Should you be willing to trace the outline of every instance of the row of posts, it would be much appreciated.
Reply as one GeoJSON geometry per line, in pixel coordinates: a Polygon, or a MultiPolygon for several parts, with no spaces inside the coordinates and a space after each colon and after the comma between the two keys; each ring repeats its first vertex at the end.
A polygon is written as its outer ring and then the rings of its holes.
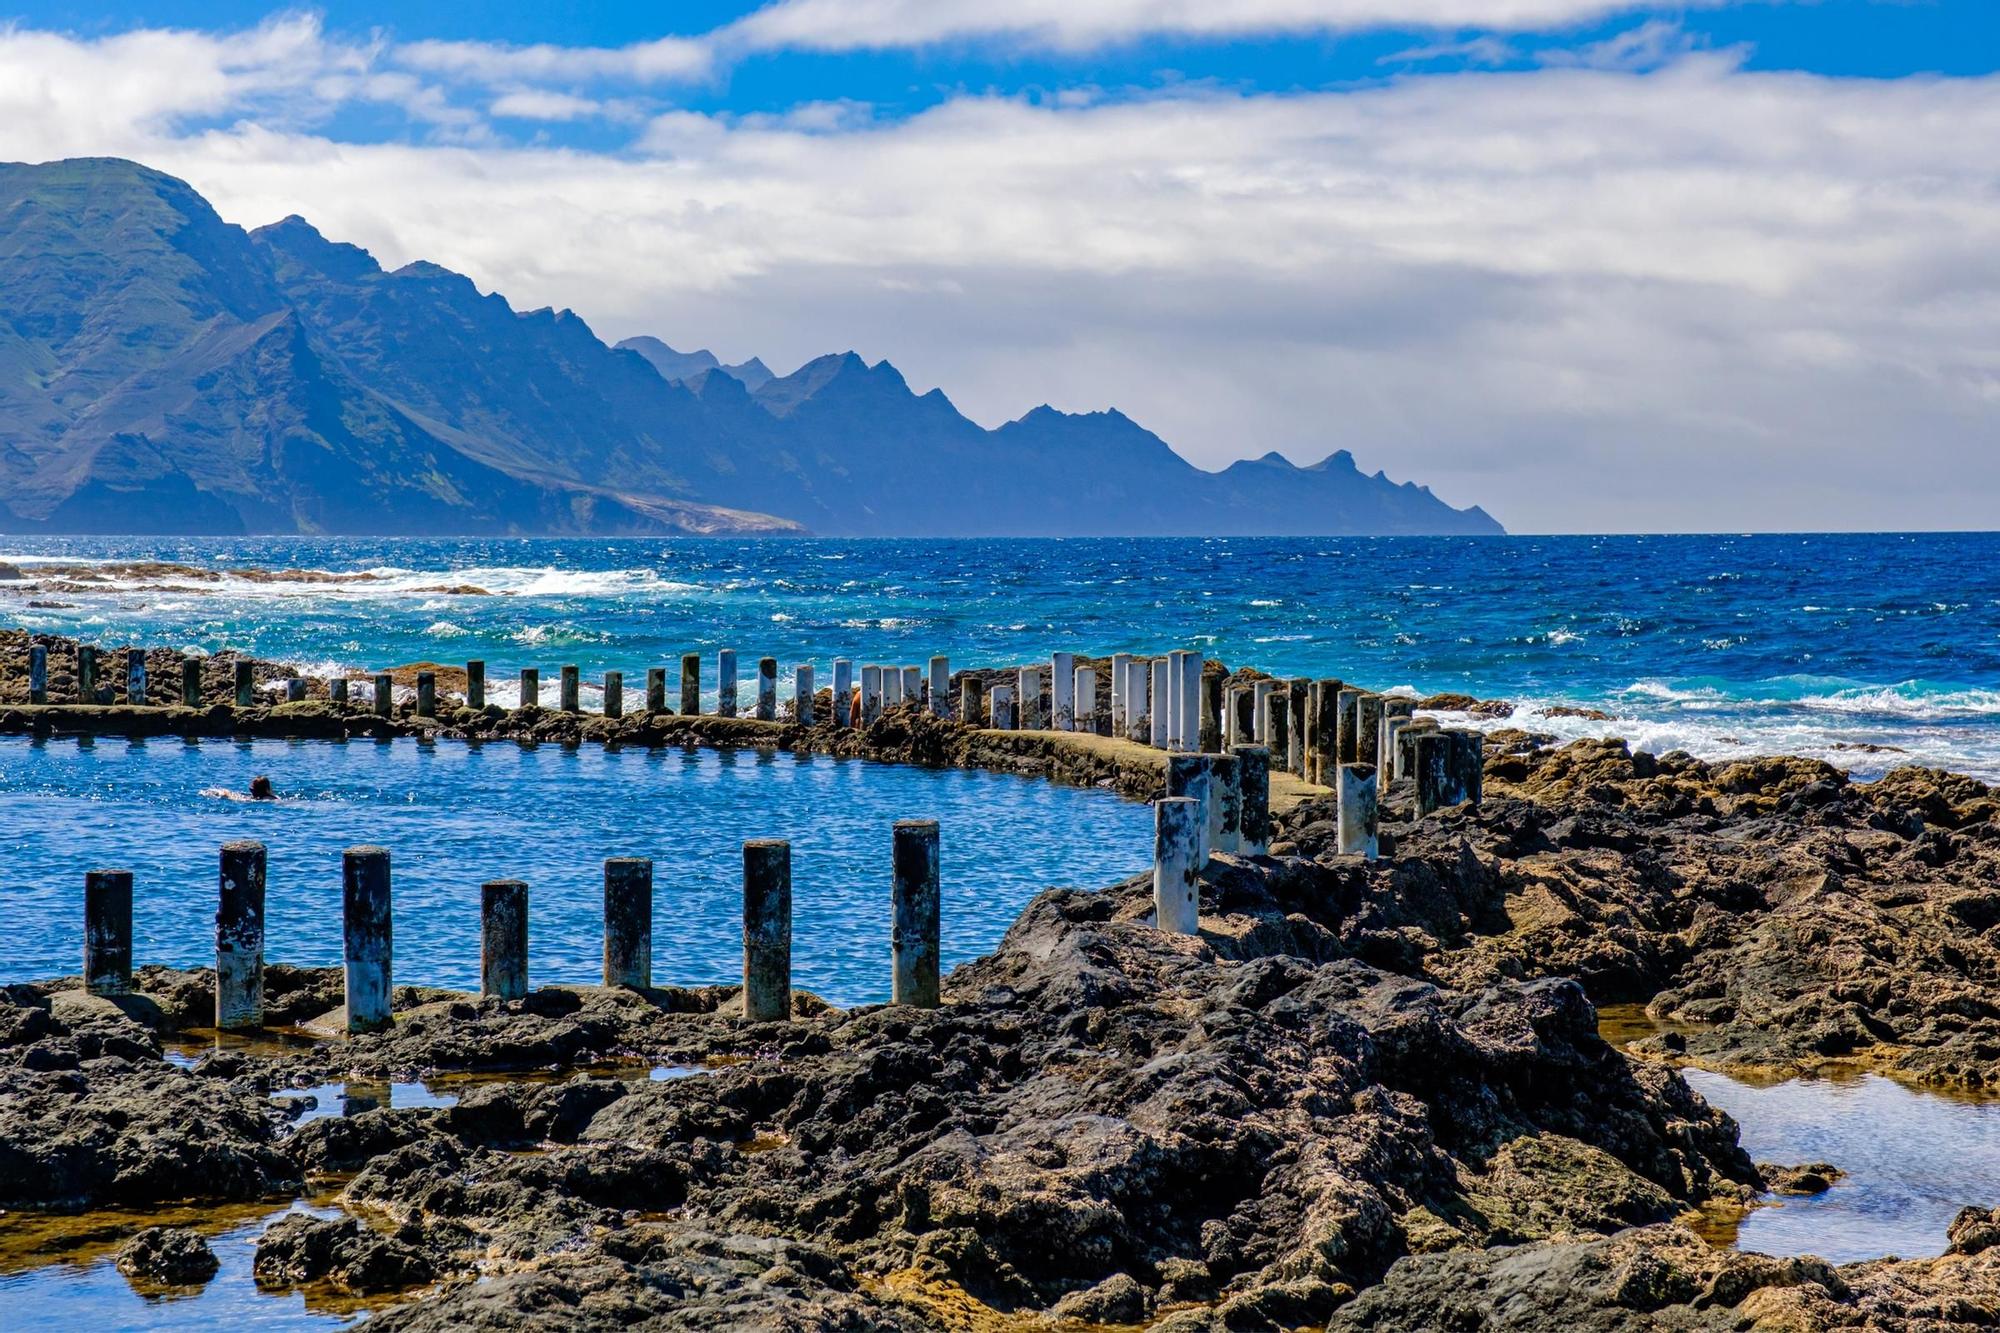
{"type": "MultiPolygon", "coordinates": [[[[897,821],[892,830],[892,1003],[930,1009],[941,1004],[939,826],[934,820],[897,821]]],[[[222,846],[216,932],[216,1027],[227,1032],[263,1026],[266,847],[244,840],[222,846]]],[[[745,1017],[755,1022],[785,1019],[792,1011],[792,899],[790,842],[766,838],[743,843],[743,1001],[745,1017]]],[[[343,956],[347,1031],[366,1033],[390,1024],[393,941],[390,852],[365,845],[343,853],[343,956]]],[[[653,862],[643,858],[612,858],[603,863],[603,985],[646,990],[652,986],[653,862]]],[[[133,875],[127,870],[97,870],[86,874],[83,979],[87,991],[101,995],[129,994],[133,983],[133,875]]],[[[481,993],[507,1001],[528,993],[529,885],[511,878],[481,885],[481,993]]]]}
{"type": "Polygon", "coordinates": [[[1386,781],[1414,779],[1417,812],[1424,815],[1444,806],[1480,802],[1483,797],[1483,737],[1474,729],[1442,729],[1434,719],[1415,717],[1412,699],[1373,693],[1336,680],[1265,680],[1228,688],[1224,701],[1225,729],[1230,743],[1254,742],[1269,747],[1274,767],[1341,794],[1355,779],[1343,771],[1350,767],[1366,767],[1386,781]]]}

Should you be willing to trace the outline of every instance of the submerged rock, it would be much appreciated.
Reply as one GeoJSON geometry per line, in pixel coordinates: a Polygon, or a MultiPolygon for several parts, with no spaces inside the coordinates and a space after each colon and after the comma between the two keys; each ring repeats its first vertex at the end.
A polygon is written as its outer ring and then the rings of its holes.
{"type": "Polygon", "coordinates": [[[195,1286],[207,1282],[219,1270],[219,1262],[205,1239],[191,1228],[154,1226],[139,1232],[120,1249],[115,1266],[126,1276],[142,1282],[165,1286],[195,1286]]]}

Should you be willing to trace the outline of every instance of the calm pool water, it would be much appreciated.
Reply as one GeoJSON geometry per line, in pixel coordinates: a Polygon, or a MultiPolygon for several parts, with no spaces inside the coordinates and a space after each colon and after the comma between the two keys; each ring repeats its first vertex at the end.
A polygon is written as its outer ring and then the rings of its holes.
{"type": "Polygon", "coordinates": [[[268,844],[267,957],[297,964],[334,965],[341,960],[341,850],[376,843],[392,851],[396,981],[477,988],[480,883],[514,877],[530,883],[531,982],[595,982],[601,973],[602,860],[612,855],[655,859],[654,980],[661,985],[724,982],[740,976],[741,842],[753,836],[793,841],[795,984],[845,1005],[887,998],[891,824],[901,818],[936,818],[941,824],[943,954],[948,967],[990,950],[1029,898],[1048,885],[1101,887],[1151,864],[1150,810],[1109,793],[1017,777],[750,751],[650,751],[418,742],[0,740],[0,982],[75,973],[80,968],[82,877],[91,868],[127,868],[135,874],[135,962],[212,965],[218,845],[249,837],[268,844]],[[214,789],[243,792],[253,775],[270,774],[281,799],[273,804],[222,799],[214,789]]]}

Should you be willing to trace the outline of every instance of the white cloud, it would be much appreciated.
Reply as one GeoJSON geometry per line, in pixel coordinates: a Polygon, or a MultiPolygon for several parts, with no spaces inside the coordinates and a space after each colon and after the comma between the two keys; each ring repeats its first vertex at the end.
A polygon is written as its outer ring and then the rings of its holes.
{"type": "Polygon", "coordinates": [[[293,28],[234,45],[158,34],[90,45],[21,31],[0,35],[0,122],[6,156],[28,160],[87,152],[131,155],[191,179],[229,218],[252,226],[296,211],[391,263],[433,258],[526,306],[573,306],[609,339],[644,332],[778,365],[847,346],[895,363],[990,423],[1044,400],[1075,410],[1117,405],[1208,465],[1275,446],[1305,461],[1338,447],[1526,529],[1985,526],[1999,509],[2000,175],[1986,146],[2000,139],[2000,78],[1875,81],[1747,72],[1726,56],[1689,55],[1652,74],[1582,68],[1408,78],[1372,90],[1288,96],[1195,95],[1081,105],[962,97],[905,122],[819,112],[754,122],[677,112],[646,123],[647,153],[597,153],[488,144],[341,144],[303,126],[329,78],[365,79],[371,58],[293,28]],[[166,43],[177,77],[152,79],[166,43]]]}
{"type": "Polygon", "coordinates": [[[1510,64],[1521,58],[1521,52],[1507,41],[1493,35],[1485,35],[1461,41],[1429,43],[1399,51],[1379,58],[1378,64],[1386,65],[1460,59],[1470,64],[1495,67],[1510,64]]]}
{"type": "Polygon", "coordinates": [[[504,94],[494,99],[489,109],[494,117],[549,121],[566,121],[594,117],[604,113],[604,104],[598,100],[540,89],[523,89],[504,94]]]}
{"type": "Polygon", "coordinates": [[[477,41],[413,41],[395,46],[393,60],[412,69],[488,83],[612,80],[643,84],[690,81],[708,75],[713,57],[709,44],[701,39],[670,37],[616,48],[571,47],[543,44],[521,46],[477,41]]]}
{"type": "Polygon", "coordinates": [[[777,0],[723,30],[723,44],[757,49],[805,48],[835,51],[919,46],[943,42],[1006,39],[1034,46],[1076,50],[1151,36],[1210,37],[1254,34],[1335,32],[1368,29],[1477,29],[1489,31],[1547,30],[1591,21],[1645,7],[1646,0],[1150,0],[832,0],[777,0]]]}

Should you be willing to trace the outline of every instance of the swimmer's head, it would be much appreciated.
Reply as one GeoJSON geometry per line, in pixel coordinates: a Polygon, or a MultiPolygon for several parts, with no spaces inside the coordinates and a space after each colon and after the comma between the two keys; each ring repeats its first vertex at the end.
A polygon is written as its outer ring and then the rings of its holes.
{"type": "Polygon", "coordinates": [[[250,784],[249,793],[253,800],[272,800],[276,798],[270,777],[260,775],[253,778],[250,784]]]}

